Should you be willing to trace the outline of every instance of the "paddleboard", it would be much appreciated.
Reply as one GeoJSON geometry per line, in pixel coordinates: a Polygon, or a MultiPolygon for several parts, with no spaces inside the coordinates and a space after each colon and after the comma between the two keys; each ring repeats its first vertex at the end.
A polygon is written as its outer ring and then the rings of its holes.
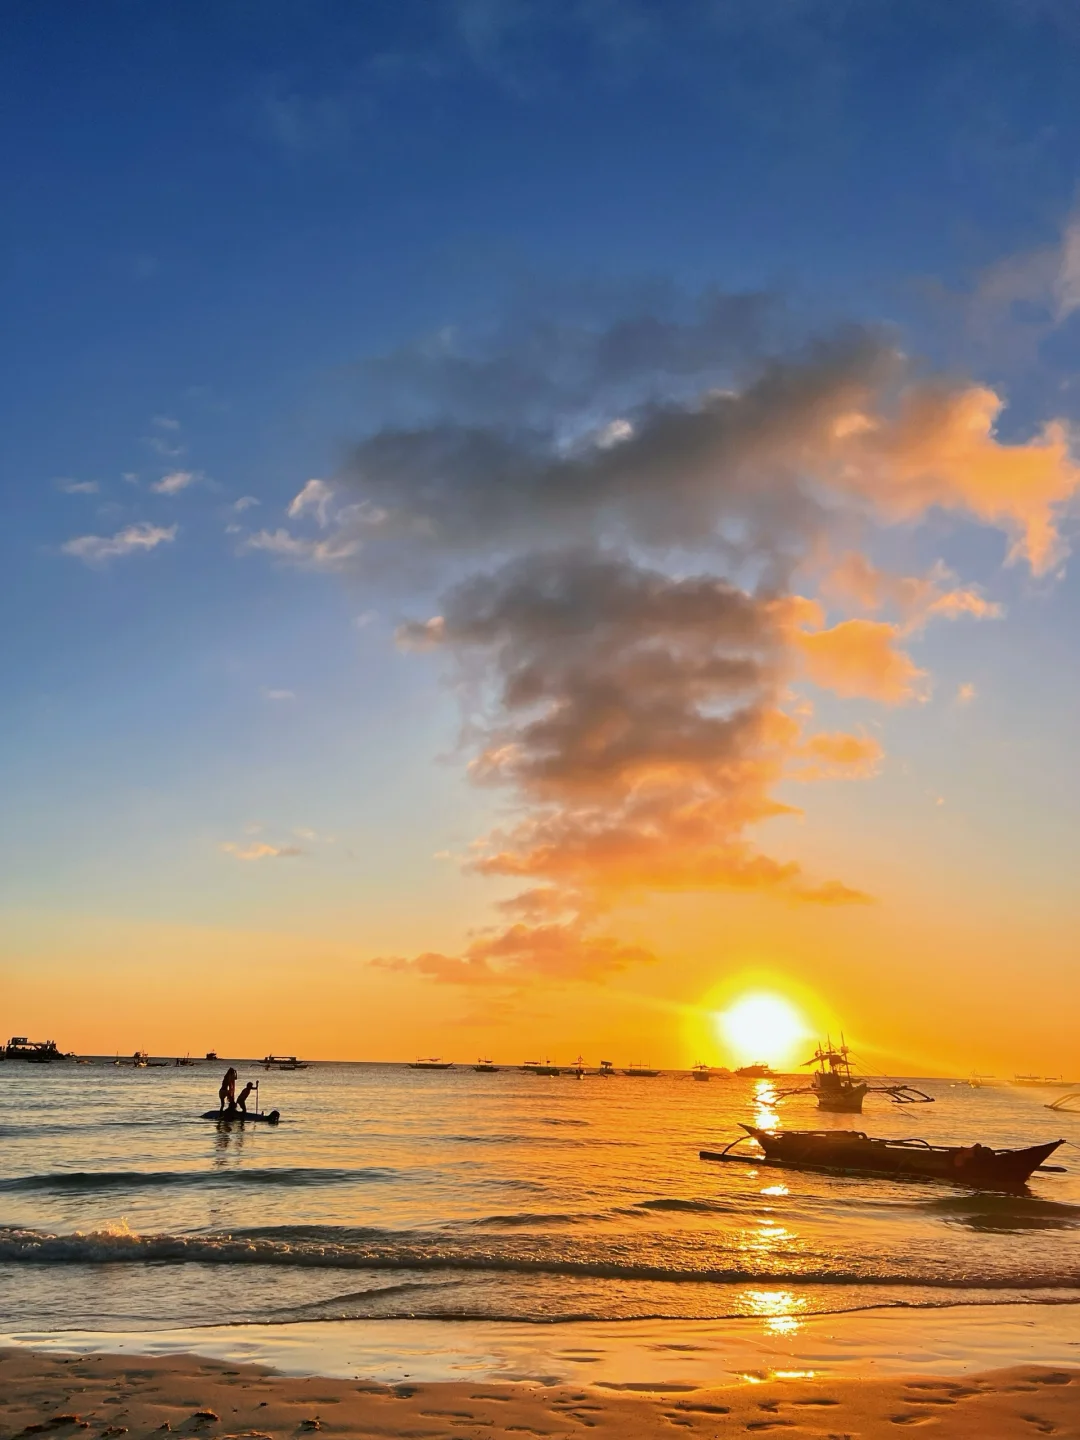
{"type": "Polygon", "coordinates": [[[230,1123],[261,1122],[276,1124],[280,1121],[280,1112],[275,1109],[268,1112],[259,1113],[249,1112],[245,1113],[238,1110],[230,1111],[212,1111],[204,1112],[201,1117],[205,1120],[224,1121],[230,1123]]]}

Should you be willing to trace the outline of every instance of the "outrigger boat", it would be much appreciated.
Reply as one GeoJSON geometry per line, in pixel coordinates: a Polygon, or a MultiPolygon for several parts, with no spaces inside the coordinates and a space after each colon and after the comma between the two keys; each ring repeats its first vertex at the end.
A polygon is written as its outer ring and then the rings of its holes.
{"type": "Polygon", "coordinates": [[[880,1139],[855,1131],[770,1131],[742,1124],[745,1133],[718,1151],[703,1150],[698,1153],[702,1160],[750,1163],[775,1167],[815,1170],[829,1173],[942,1180],[978,1189],[1007,1190],[1022,1187],[1034,1172],[1041,1169],[1062,1173],[1065,1167],[1045,1166],[1045,1162],[1065,1140],[1061,1139],[1021,1149],[997,1149],[977,1144],[966,1146],[933,1145],[922,1139],[880,1139]],[[760,1157],[734,1151],[749,1137],[755,1141],[763,1153],[760,1157]]]}
{"type": "Polygon", "coordinates": [[[639,1078],[655,1078],[660,1075],[660,1071],[649,1067],[638,1062],[631,1062],[630,1066],[623,1072],[627,1076],[639,1078]]]}
{"type": "Polygon", "coordinates": [[[489,1059],[483,1059],[479,1058],[473,1068],[476,1073],[498,1073],[500,1067],[496,1065],[489,1059]]]}
{"type": "Polygon", "coordinates": [[[420,1070],[448,1070],[453,1068],[453,1062],[444,1062],[438,1057],[431,1057],[429,1058],[419,1058],[413,1062],[409,1062],[409,1068],[420,1070]]]}
{"type": "Polygon", "coordinates": [[[708,1082],[711,1078],[711,1070],[707,1063],[702,1062],[694,1065],[692,1070],[693,1080],[701,1082],[708,1082]]]}
{"type": "Polygon", "coordinates": [[[861,1113],[864,1098],[869,1093],[885,1094],[897,1104],[933,1103],[933,1097],[911,1086],[900,1084],[875,1085],[853,1074],[850,1059],[850,1051],[842,1036],[840,1047],[833,1047],[829,1038],[803,1066],[818,1066],[808,1084],[777,1091],[775,1099],[805,1094],[815,1095],[819,1109],[835,1113],[861,1113]]]}
{"type": "Polygon", "coordinates": [[[559,1077],[562,1073],[559,1067],[555,1065],[548,1058],[542,1063],[538,1061],[525,1061],[520,1068],[520,1072],[538,1076],[559,1077]]]}

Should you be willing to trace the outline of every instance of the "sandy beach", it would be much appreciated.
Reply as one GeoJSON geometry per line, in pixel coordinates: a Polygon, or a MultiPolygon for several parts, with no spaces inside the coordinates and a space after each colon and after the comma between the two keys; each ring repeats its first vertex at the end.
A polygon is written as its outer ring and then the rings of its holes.
{"type": "Polygon", "coordinates": [[[309,1433],[408,1440],[447,1440],[451,1437],[577,1436],[587,1431],[628,1440],[650,1440],[677,1430],[704,1437],[772,1432],[834,1440],[895,1434],[898,1428],[928,1428],[941,1437],[1000,1440],[1038,1435],[1080,1436],[1080,1371],[1025,1365],[958,1380],[922,1376],[888,1380],[790,1379],[712,1388],[670,1384],[663,1387],[499,1385],[461,1383],[381,1385],[357,1380],[282,1377],[263,1367],[227,1365],[187,1355],[148,1359],[105,1355],[61,1357],[20,1349],[0,1350],[0,1438],[46,1434],[69,1440],[84,1433],[109,1440],[174,1432],[207,1440],[282,1440],[309,1433]]]}

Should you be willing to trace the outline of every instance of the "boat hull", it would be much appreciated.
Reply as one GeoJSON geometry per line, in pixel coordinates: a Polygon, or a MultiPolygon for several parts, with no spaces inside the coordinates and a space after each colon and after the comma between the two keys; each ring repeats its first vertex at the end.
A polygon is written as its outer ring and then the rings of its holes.
{"type": "Polygon", "coordinates": [[[235,1111],[222,1111],[212,1110],[202,1114],[201,1119],[216,1121],[226,1124],[265,1123],[276,1125],[280,1120],[280,1112],[276,1110],[260,1113],[235,1111]]]}
{"type": "Polygon", "coordinates": [[[1064,1142],[1060,1140],[1016,1150],[996,1150],[983,1146],[941,1147],[873,1139],[860,1132],[770,1132],[746,1126],[742,1127],[759,1143],[767,1160],[786,1166],[872,1175],[908,1177],[941,1180],[977,1188],[1008,1189],[1024,1185],[1035,1170],[1064,1142]]]}

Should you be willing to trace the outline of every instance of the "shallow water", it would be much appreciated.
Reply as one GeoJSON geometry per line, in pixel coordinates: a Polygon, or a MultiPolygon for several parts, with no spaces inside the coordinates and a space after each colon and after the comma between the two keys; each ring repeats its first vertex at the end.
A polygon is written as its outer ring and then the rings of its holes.
{"type": "MultiPolygon", "coordinates": [[[[1080,1174],[1037,1176],[1026,1196],[982,1195],[930,1183],[857,1180],[699,1162],[698,1149],[731,1139],[738,1120],[1005,1145],[1063,1136],[1080,1143],[1080,1115],[1052,1114],[1043,1107],[1052,1093],[917,1081],[938,1103],[904,1108],[871,1096],[862,1119],[823,1116],[804,1098],[771,1104],[768,1083],[715,1079],[705,1086],[680,1073],[653,1079],[546,1078],[518,1073],[418,1072],[399,1066],[322,1064],[289,1075],[240,1064],[241,1079],[260,1079],[264,1103],[283,1112],[279,1127],[222,1128],[196,1117],[214,1101],[224,1063],[154,1070],[0,1064],[0,1314],[8,1331],[162,1329],[219,1324],[278,1325],[375,1317],[506,1321],[702,1321],[756,1315],[778,1336],[815,1314],[871,1307],[1080,1300],[1080,1174]]],[[[1072,1143],[1054,1157],[1074,1171],[1072,1143]]]]}

